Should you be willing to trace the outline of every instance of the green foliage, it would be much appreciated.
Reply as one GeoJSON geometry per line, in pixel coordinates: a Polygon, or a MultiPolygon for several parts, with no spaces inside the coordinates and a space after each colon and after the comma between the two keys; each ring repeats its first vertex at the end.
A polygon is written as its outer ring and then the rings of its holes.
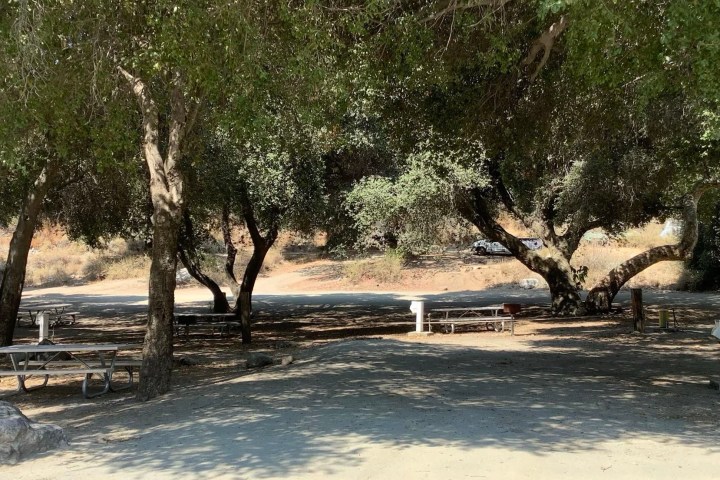
{"type": "Polygon", "coordinates": [[[701,223],[699,233],[698,242],[693,252],[693,255],[690,261],[686,262],[687,266],[692,273],[692,281],[690,284],[690,288],[701,291],[708,290],[715,290],[720,289],[720,202],[715,204],[714,215],[706,222],[701,223]]]}
{"type": "Polygon", "coordinates": [[[484,187],[488,180],[483,174],[484,153],[479,144],[450,144],[446,142],[428,140],[417,146],[417,151],[407,156],[405,169],[395,178],[374,176],[361,180],[347,196],[346,202],[359,230],[367,236],[389,233],[396,237],[398,246],[401,250],[412,252],[424,250],[436,243],[447,217],[458,215],[455,200],[458,192],[475,186],[484,187]]]}

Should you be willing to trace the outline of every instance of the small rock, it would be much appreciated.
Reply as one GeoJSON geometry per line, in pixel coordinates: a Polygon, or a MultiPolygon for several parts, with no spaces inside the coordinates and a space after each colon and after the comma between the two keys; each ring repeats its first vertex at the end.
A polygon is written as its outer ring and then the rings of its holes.
{"type": "Polygon", "coordinates": [[[247,360],[247,368],[258,368],[273,364],[274,362],[273,357],[265,353],[253,352],[248,355],[247,360]]]}
{"type": "Polygon", "coordinates": [[[294,361],[294,359],[292,355],[283,355],[273,361],[275,362],[274,363],[278,365],[285,366],[292,364],[294,361]]]}
{"type": "Polygon", "coordinates": [[[186,356],[181,356],[177,361],[178,364],[182,366],[195,366],[201,364],[200,360],[194,357],[186,356]]]}
{"type": "Polygon", "coordinates": [[[720,379],[716,380],[710,380],[709,383],[709,388],[717,390],[720,390],[720,379]]]}

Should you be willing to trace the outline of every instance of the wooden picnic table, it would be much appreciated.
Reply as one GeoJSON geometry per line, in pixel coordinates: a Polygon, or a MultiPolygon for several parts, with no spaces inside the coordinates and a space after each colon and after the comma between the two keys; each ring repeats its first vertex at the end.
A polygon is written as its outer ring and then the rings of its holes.
{"type": "Polygon", "coordinates": [[[82,391],[85,398],[90,398],[110,392],[129,388],[133,382],[133,368],[140,367],[141,361],[137,359],[123,358],[119,353],[141,348],[143,344],[19,344],[0,348],[0,354],[7,354],[11,361],[12,370],[0,370],[0,376],[16,376],[18,381],[18,390],[28,392],[46,386],[50,376],[65,375],[84,375],[82,391]],[[128,373],[128,382],[118,387],[112,384],[113,374],[121,369],[128,373]],[[99,376],[103,382],[102,390],[91,394],[88,386],[93,376],[99,376]],[[44,377],[43,384],[32,386],[26,385],[26,381],[32,377],[44,377]]]}
{"type": "Polygon", "coordinates": [[[65,303],[58,303],[54,304],[48,303],[28,303],[20,305],[20,310],[24,310],[27,311],[31,322],[31,327],[37,326],[37,315],[41,313],[46,312],[52,315],[59,316],[65,313],[65,309],[71,306],[71,304],[65,303]]]}

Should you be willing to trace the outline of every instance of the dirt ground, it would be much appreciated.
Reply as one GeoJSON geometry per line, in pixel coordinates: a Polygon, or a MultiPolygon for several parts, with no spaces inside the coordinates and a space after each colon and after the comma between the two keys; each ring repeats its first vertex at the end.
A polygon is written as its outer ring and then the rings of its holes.
{"type": "MultiPolygon", "coordinates": [[[[242,345],[237,337],[198,334],[176,340],[175,355],[199,361],[199,365],[176,367],[171,393],[152,401],[139,404],[127,390],[84,401],[78,379],[52,379],[49,387],[27,394],[13,394],[14,381],[2,379],[0,392],[33,420],[57,424],[67,430],[69,448],[32,457],[16,466],[0,466],[0,478],[30,479],[121,478],[225,479],[318,478],[573,478],[715,478],[720,459],[720,393],[708,387],[710,380],[720,380],[720,345],[708,335],[720,309],[718,294],[683,296],[659,292],[646,294],[650,320],[660,305],[675,307],[677,328],[665,331],[650,325],[645,335],[632,333],[629,313],[586,319],[551,319],[543,312],[548,292],[515,290],[471,291],[462,279],[431,292],[330,292],[320,289],[332,266],[310,265],[259,281],[252,345],[242,345]],[[419,295],[437,306],[491,303],[507,298],[524,305],[515,336],[470,326],[453,335],[414,336],[408,300],[419,295]],[[249,370],[244,365],[249,351],[294,356],[294,364],[249,370]]],[[[76,326],[55,329],[55,342],[141,342],[146,301],[145,282],[138,280],[27,291],[27,298],[67,301],[84,313],[76,326]]],[[[201,309],[210,301],[204,289],[184,288],[177,291],[178,309],[201,309]]],[[[20,328],[17,341],[32,341],[38,330],[20,328]]]]}

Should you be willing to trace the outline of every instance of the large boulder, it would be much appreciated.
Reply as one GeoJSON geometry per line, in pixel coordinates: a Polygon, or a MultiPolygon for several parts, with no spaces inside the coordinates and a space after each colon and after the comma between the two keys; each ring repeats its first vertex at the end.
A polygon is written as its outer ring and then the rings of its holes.
{"type": "Polygon", "coordinates": [[[28,455],[61,447],[67,446],[67,441],[63,429],[56,425],[36,423],[30,420],[16,407],[10,403],[0,400],[0,464],[14,464],[28,455]]]}

